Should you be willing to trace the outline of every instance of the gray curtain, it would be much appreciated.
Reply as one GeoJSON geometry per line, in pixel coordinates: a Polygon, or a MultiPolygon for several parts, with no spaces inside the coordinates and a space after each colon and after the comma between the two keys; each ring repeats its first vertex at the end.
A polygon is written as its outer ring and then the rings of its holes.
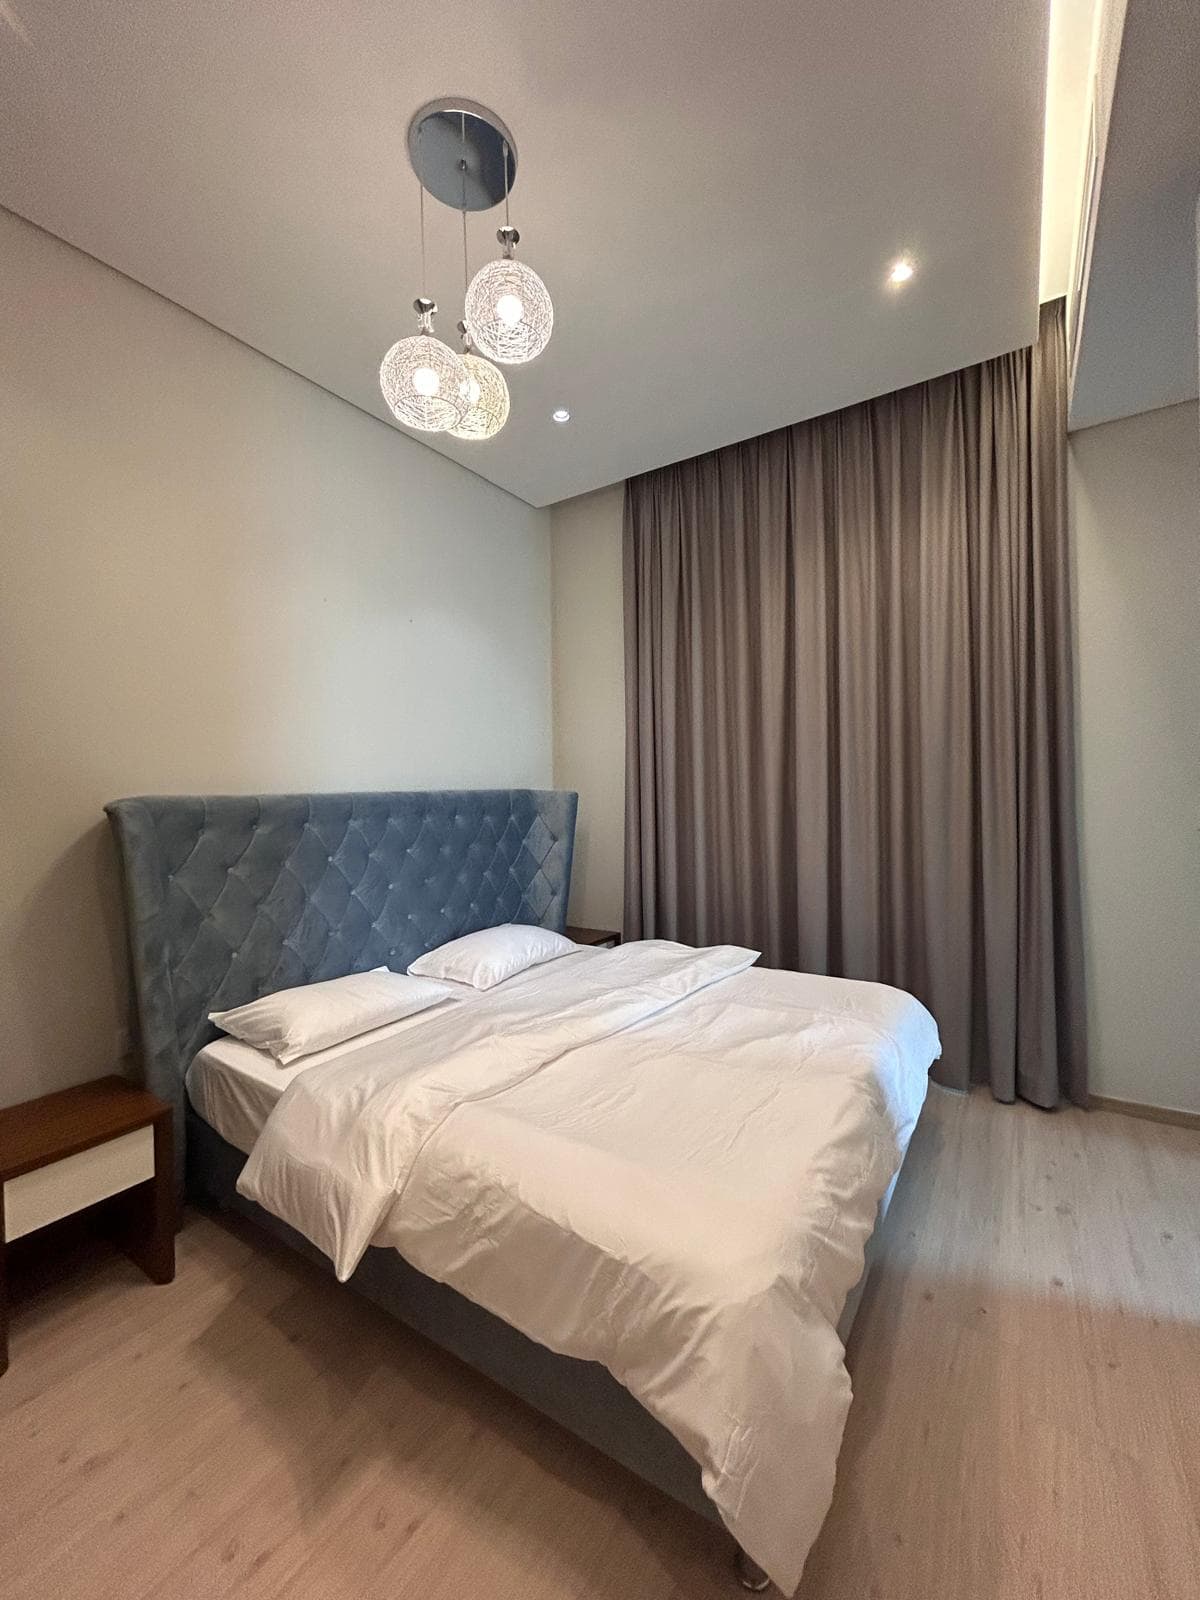
{"type": "Polygon", "coordinates": [[[751,943],[767,964],[892,982],[918,995],[937,1017],[945,1053],[935,1076],[956,1088],[984,1079],[1001,1100],[1086,1101],[1075,802],[1066,487],[1066,361],[1062,302],[1043,308],[1037,345],[940,379],[631,480],[626,488],[624,545],[627,727],[626,936],[751,943]]]}

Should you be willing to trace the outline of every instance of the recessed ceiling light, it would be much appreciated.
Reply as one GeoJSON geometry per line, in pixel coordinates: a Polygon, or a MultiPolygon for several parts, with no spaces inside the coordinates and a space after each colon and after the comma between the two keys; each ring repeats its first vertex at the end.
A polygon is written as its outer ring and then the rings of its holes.
{"type": "Polygon", "coordinates": [[[564,424],[570,421],[571,413],[566,407],[559,407],[552,412],[552,419],[555,423],[564,424]]]}
{"type": "Polygon", "coordinates": [[[911,261],[907,258],[901,258],[892,264],[889,274],[889,281],[894,284],[900,284],[909,280],[914,274],[915,269],[911,261]]]}

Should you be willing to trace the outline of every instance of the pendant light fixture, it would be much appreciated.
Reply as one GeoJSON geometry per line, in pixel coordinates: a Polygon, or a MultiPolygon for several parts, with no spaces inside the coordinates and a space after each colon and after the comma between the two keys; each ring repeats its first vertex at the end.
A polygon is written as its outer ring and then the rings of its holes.
{"type": "Polygon", "coordinates": [[[509,167],[506,143],[504,165],[505,187],[505,225],[496,232],[504,255],[482,267],[468,286],[465,303],[465,321],[474,346],[484,355],[504,364],[522,364],[535,358],[547,347],[553,327],[553,305],[545,283],[531,267],[515,259],[512,253],[521,236],[509,220],[509,167]]]}
{"type": "Polygon", "coordinates": [[[407,427],[473,441],[491,438],[504,427],[511,408],[507,380],[494,363],[521,364],[536,358],[547,346],[553,326],[553,304],[541,277],[512,254],[520,236],[509,220],[510,192],[517,170],[517,151],[511,134],[495,112],[456,96],[435,100],[418,109],[408,127],[408,151],[419,185],[422,293],[414,303],[418,318],[418,333],[395,343],[384,356],[379,375],[382,392],[395,417],[407,427]],[[426,193],[462,213],[465,296],[461,355],[435,336],[432,323],[437,308],[427,289],[424,203],[426,193]],[[504,253],[469,279],[466,212],[493,209],[503,198],[505,222],[497,235],[504,253]]]}
{"type": "MultiPolygon", "coordinates": [[[[468,409],[464,417],[448,430],[452,436],[463,440],[478,441],[493,437],[502,429],[508,417],[510,404],[507,382],[497,367],[472,351],[471,342],[465,322],[460,321],[458,327],[462,342],[461,359],[468,373],[468,409]]],[[[461,211],[464,285],[469,281],[466,187],[468,166],[466,148],[466,115],[463,111],[460,122],[461,211]]]]}
{"type": "Polygon", "coordinates": [[[433,319],[438,307],[425,291],[427,279],[424,212],[425,187],[419,156],[416,165],[419,188],[419,203],[422,293],[413,303],[418,316],[418,334],[397,341],[384,356],[378,375],[383,396],[398,421],[406,426],[423,432],[440,433],[461,424],[469,409],[470,378],[461,357],[433,334],[433,319]]]}
{"type": "Polygon", "coordinates": [[[469,409],[468,395],[470,380],[461,357],[432,333],[432,318],[437,308],[433,301],[424,296],[414,301],[420,332],[395,343],[387,352],[380,366],[380,386],[387,404],[401,423],[416,430],[434,433],[449,430],[461,422],[469,409]]]}

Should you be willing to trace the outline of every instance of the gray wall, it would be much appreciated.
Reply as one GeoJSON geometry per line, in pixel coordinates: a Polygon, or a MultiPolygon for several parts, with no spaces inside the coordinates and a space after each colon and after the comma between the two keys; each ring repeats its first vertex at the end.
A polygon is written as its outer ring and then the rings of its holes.
{"type": "Polygon", "coordinates": [[[561,503],[552,509],[553,675],[554,687],[554,782],[578,790],[580,796],[570,914],[574,924],[619,929],[622,921],[624,844],[624,754],[622,548],[623,483],[561,503]]]}
{"type": "Polygon", "coordinates": [[[534,510],[28,224],[0,211],[0,913],[0,1104],[112,1069],[126,1029],[124,955],[111,848],[100,807],[126,793],[546,784],[551,778],[549,513],[534,510]]]}
{"type": "Polygon", "coordinates": [[[1080,820],[1093,1092],[1127,1100],[1200,1112],[1200,569],[1200,418],[1194,401],[1085,430],[1072,435],[1070,457],[1078,626],[1080,820]]]}

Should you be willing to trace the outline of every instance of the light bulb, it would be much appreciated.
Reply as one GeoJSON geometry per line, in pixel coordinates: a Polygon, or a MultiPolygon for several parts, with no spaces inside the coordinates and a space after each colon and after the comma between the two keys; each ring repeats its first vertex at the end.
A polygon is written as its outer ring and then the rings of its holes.
{"type": "Polygon", "coordinates": [[[436,372],[428,366],[420,366],[413,371],[411,380],[413,389],[421,396],[428,397],[436,395],[439,391],[440,381],[436,372]]]}
{"type": "Polygon", "coordinates": [[[495,311],[497,318],[508,327],[513,328],[522,320],[524,313],[524,308],[521,301],[515,294],[507,293],[502,295],[496,300],[495,311]]]}

